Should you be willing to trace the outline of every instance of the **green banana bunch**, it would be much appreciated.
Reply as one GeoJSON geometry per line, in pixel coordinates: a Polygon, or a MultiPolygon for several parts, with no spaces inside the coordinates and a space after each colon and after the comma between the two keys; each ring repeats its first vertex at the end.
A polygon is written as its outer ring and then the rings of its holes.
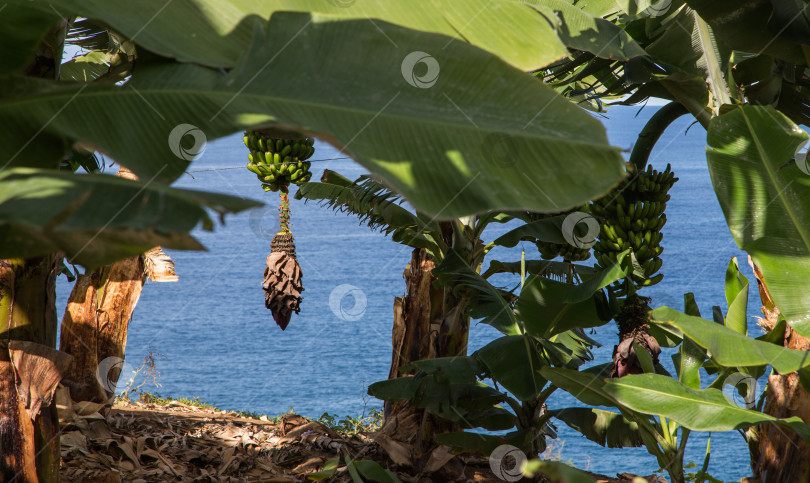
{"type": "MultiPolygon", "coordinates": [[[[535,244],[539,252],[542,259],[549,260],[558,257],[570,262],[587,260],[590,256],[590,249],[586,248],[580,248],[567,243],[561,244],[537,240],[536,239],[535,244]]],[[[564,212],[549,214],[529,213],[529,221],[536,221],[545,218],[562,215],[578,211],[587,213],[589,211],[587,205],[564,212]]]]}
{"type": "Polygon", "coordinates": [[[607,195],[591,203],[591,213],[601,221],[600,234],[597,242],[593,247],[598,269],[614,265],[618,254],[631,248],[644,274],[636,272],[623,281],[616,282],[617,296],[623,296],[629,292],[627,283],[634,283],[636,287],[653,286],[662,280],[663,274],[657,273],[663,264],[660,256],[663,250],[661,243],[663,236],[661,230],[666,223],[665,208],[670,196],[668,192],[677,180],[669,164],[662,173],[647,165],[646,169],[622,183],[607,195]]]}
{"type": "Polygon", "coordinates": [[[291,184],[299,184],[310,181],[312,175],[310,171],[311,162],[306,161],[314,152],[314,139],[310,138],[294,139],[281,139],[271,138],[259,131],[246,131],[243,137],[243,142],[250,150],[247,168],[256,175],[265,191],[276,191],[291,184]]]}

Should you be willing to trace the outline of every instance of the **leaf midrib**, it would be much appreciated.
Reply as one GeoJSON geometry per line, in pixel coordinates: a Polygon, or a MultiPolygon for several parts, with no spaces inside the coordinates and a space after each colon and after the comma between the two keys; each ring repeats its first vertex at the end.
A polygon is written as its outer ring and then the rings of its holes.
{"type": "MultiPolygon", "coordinates": [[[[382,111],[377,117],[392,119],[402,119],[408,122],[426,125],[450,126],[456,129],[462,129],[472,131],[498,133],[532,139],[540,139],[558,143],[566,143],[594,147],[619,154],[620,148],[609,145],[607,139],[602,143],[585,140],[566,138],[546,134],[528,133],[524,130],[518,131],[514,128],[506,129],[501,129],[489,127],[480,128],[472,125],[466,120],[455,123],[429,117],[401,114],[394,116],[382,111]]],[[[332,104],[327,104],[275,96],[265,96],[247,93],[237,94],[249,98],[260,99],[266,102],[275,102],[306,106],[313,106],[323,109],[338,111],[352,112],[368,116],[371,111],[332,104]]],[[[59,101],[69,100],[76,92],[71,90],[70,95],[62,92],[32,96],[10,102],[0,102],[0,114],[8,106],[12,107],[25,108],[27,104],[41,102],[47,100],[59,101]]],[[[192,89],[169,89],[158,90],[140,90],[141,95],[170,95],[233,96],[234,92],[192,89]]],[[[130,95],[127,91],[114,89],[109,91],[82,93],[81,98],[96,97],[105,98],[111,95],[115,95],[115,99],[121,99],[123,95],[130,95]]],[[[133,98],[138,96],[132,93],[133,98]]]]}
{"type": "MultiPolygon", "coordinates": [[[[625,388],[642,394],[647,393],[651,393],[657,395],[663,395],[672,399],[687,401],[691,404],[716,407],[721,409],[725,409],[744,414],[754,416],[760,416],[764,419],[758,422],[771,422],[779,419],[766,414],[747,410],[734,405],[726,404],[721,404],[720,402],[708,401],[700,399],[691,398],[656,389],[652,389],[645,387],[640,387],[613,381],[607,381],[606,386],[612,385],[621,388],[625,388]]],[[[621,400],[621,403],[637,411],[640,411],[626,402],[621,400]]],[[[689,423],[692,424],[696,420],[692,419],[689,423]]],[[[660,414],[671,417],[662,413],[654,413],[660,414]]]]}
{"type": "Polygon", "coordinates": [[[810,235],[802,227],[795,212],[785,198],[784,193],[792,182],[788,183],[788,185],[781,189],[769,158],[760,142],[758,133],[755,131],[745,110],[741,110],[741,114],[752,137],[762,160],[769,160],[762,163],[773,187],[777,190],[777,196],[791,220],[792,224],[801,238],[805,249],[805,253],[810,254],[810,235]]]}

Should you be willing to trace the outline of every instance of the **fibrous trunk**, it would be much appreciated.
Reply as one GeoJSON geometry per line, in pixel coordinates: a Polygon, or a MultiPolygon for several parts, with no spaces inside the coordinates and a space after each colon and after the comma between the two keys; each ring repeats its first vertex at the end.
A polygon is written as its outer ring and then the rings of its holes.
{"type": "MultiPolygon", "coordinates": [[[[69,298],[61,326],[60,349],[74,357],[74,361],[62,384],[69,388],[71,399],[76,402],[110,403],[114,395],[123,365],[129,324],[147,276],[153,281],[164,282],[173,282],[178,280],[173,263],[160,247],[156,247],[140,255],[115,262],[111,265],[78,276],[69,298]]],[[[123,166],[115,176],[137,181],[137,176],[123,166]]]]}
{"type": "Polygon", "coordinates": [[[62,255],[52,254],[41,258],[4,260],[0,261],[0,475],[2,481],[41,482],[57,481],[60,455],[58,419],[52,393],[70,362],[70,356],[55,350],[56,334],[55,289],[56,267],[62,255]]]}
{"type": "Polygon", "coordinates": [[[74,362],[62,383],[69,388],[71,399],[76,402],[81,401],[100,403],[109,403],[114,394],[124,359],[129,322],[140,295],[146,276],[142,256],[135,256],[116,262],[109,266],[78,276],[69,298],[61,326],[60,349],[74,356],[74,362]]]}
{"type": "MultiPolygon", "coordinates": [[[[764,483],[782,483],[802,481],[810,481],[810,446],[795,433],[771,424],[764,424],[749,433],[749,448],[751,452],[751,463],[754,476],[764,483]]],[[[786,418],[797,416],[810,425],[810,394],[803,387],[796,372],[788,374],[778,374],[774,372],[769,376],[766,391],[766,397],[763,412],[777,418],[786,418]]],[[[764,318],[759,323],[766,330],[771,330],[776,326],[780,313],[773,301],[758,268],[752,264],[759,288],[764,318]]],[[[783,343],[784,347],[805,351],[810,350],[810,340],[794,331],[788,326],[785,332],[783,343]]]]}
{"type": "MultiPolygon", "coordinates": [[[[406,294],[401,298],[396,298],[394,303],[393,348],[389,379],[413,374],[402,369],[411,362],[439,357],[466,355],[469,318],[465,314],[461,302],[445,290],[434,285],[435,278],[431,272],[436,265],[424,249],[413,249],[412,259],[404,274],[406,282],[406,294]]],[[[385,403],[385,418],[381,431],[385,440],[407,445],[410,449],[410,461],[418,460],[434,446],[433,436],[437,433],[453,430],[452,424],[430,414],[425,410],[411,407],[408,401],[394,401],[385,403]]]]}

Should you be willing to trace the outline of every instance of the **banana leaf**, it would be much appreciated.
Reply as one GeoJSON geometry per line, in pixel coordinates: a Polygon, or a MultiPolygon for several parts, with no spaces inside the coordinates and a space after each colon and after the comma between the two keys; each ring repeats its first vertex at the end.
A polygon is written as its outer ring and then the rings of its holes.
{"type": "Polygon", "coordinates": [[[158,245],[168,248],[200,250],[204,248],[188,233],[197,225],[211,231],[213,223],[206,210],[212,210],[221,216],[261,205],[254,201],[222,194],[172,188],[159,183],[133,181],[109,175],[77,175],[67,172],[26,168],[0,170],[0,241],[0,258],[30,257],[63,250],[71,263],[92,267],[100,266],[122,258],[136,255],[158,245]]]}
{"type": "Polygon", "coordinates": [[[807,352],[787,348],[768,342],[750,338],[724,326],[702,318],[688,315],[667,307],[661,307],[650,312],[651,316],[651,322],[668,325],[676,328],[700,346],[709,351],[713,360],[722,366],[729,367],[756,367],[766,365],[772,365],[780,374],[787,374],[810,365],[810,359],[807,352]]]}
{"type": "MultiPolygon", "coordinates": [[[[269,22],[245,18],[253,37],[240,43],[245,50],[230,72],[170,61],[140,49],[138,70],[126,84],[48,82],[23,77],[0,77],[0,92],[16,94],[0,99],[0,156],[10,166],[55,167],[76,142],[107,154],[145,180],[171,181],[181,174],[199,151],[182,147],[189,136],[209,141],[246,128],[275,125],[319,136],[355,158],[428,216],[450,218],[497,209],[548,211],[574,206],[608,191],[622,175],[625,167],[618,149],[609,146],[603,126],[547,86],[488,52],[439,34],[416,31],[380,21],[348,20],[298,13],[276,13],[269,22]],[[441,70],[433,88],[420,88],[402,72],[404,59],[418,48],[432,53],[441,70]],[[494,146],[507,149],[502,160],[494,146]],[[397,47],[379,39],[387,36],[397,47]]],[[[162,33],[166,44],[178,30],[175,22],[167,32],[162,14],[135,40],[140,42],[162,33]]],[[[216,33],[200,31],[195,39],[199,47],[216,33]]],[[[542,52],[541,43],[532,48],[542,52]]]]}
{"type": "Polygon", "coordinates": [[[445,258],[433,271],[439,283],[447,285],[452,284],[460,289],[470,292],[471,308],[471,317],[495,328],[505,335],[509,336],[522,334],[524,331],[511,306],[500,290],[495,287],[469,266],[455,251],[451,250],[447,253],[445,258]]]}
{"type": "Polygon", "coordinates": [[[808,141],[808,135],[784,115],[771,107],[741,106],[732,108],[725,113],[713,119],[709,127],[707,156],[713,185],[730,230],[739,247],[748,252],[763,274],[765,282],[777,306],[792,328],[804,336],[810,336],[810,297],[805,296],[810,283],[810,172],[805,165],[791,161],[799,147],[808,141]]]}
{"type": "Polygon", "coordinates": [[[519,319],[523,322],[527,332],[544,338],[548,338],[572,329],[595,327],[604,323],[597,312],[596,300],[592,292],[589,298],[569,304],[567,300],[581,300],[577,286],[537,276],[531,276],[526,280],[520,297],[515,306],[515,310],[519,319]]]}
{"type": "Polygon", "coordinates": [[[522,401],[527,401],[537,396],[542,389],[546,382],[538,372],[543,363],[532,339],[526,336],[515,335],[499,337],[474,353],[472,357],[480,361],[487,369],[492,378],[522,401]]]}
{"type": "MultiPolygon", "coordinates": [[[[464,2],[449,0],[420,1],[390,0],[383,2],[341,2],[325,0],[276,0],[257,3],[246,0],[194,0],[176,3],[157,0],[142,0],[136,5],[108,3],[103,0],[65,0],[58,6],[63,15],[76,15],[104,21],[128,38],[132,38],[152,52],[181,61],[221,68],[233,67],[250,40],[253,20],[264,20],[281,12],[299,12],[312,13],[331,20],[360,20],[372,28],[382,22],[390,22],[404,27],[445,35],[448,42],[473,44],[477,47],[501,56],[508,62],[525,71],[534,70],[566,56],[568,52],[549,20],[527,5],[507,0],[471,0],[464,2]]],[[[52,13],[49,2],[42,0],[11,0],[9,4],[36,7],[42,12],[52,13]]],[[[378,32],[377,41],[389,47],[397,44],[397,39],[386,37],[386,32],[378,32]]]]}
{"type": "Polygon", "coordinates": [[[610,380],[605,382],[603,390],[624,407],[646,414],[661,415],[676,422],[689,429],[700,431],[728,431],[746,428],[764,423],[773,423],[796,432],[805,441],[810,443],[810,427],[798,417],[778,418],[756,411],[745,409],[735,404],[718,389],[692,389],[669,377],[655,374],[639,374],[610,380]]]}
{"type": "Polygon", "coordinates": [[[554,417],[582,434],[588,439],[608,448],[631,447],[638,447],[644,444],[638,432],[638,424],[627,419],[621,414],[597,408],[564,408],[548,412],[554,417]]]}

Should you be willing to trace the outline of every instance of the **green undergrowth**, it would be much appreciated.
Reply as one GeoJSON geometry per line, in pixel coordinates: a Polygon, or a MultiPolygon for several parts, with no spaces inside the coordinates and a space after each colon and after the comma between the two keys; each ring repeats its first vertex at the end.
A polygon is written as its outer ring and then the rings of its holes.
{"type": "MultiPolygon", "coordinates": [[[[362,432],[372,432],[378,430],[381,424],[383,417],[382,411],[378,408],[364,409],[360,416],[349,416],[341,417],[335,414],[325,413],[317,418],[302,416],[309,420],[316,420],[338,433],[351,435],[362,432]]],[[[192,399],[185,397],[166,397],[148,392],[140,392],[137,401],[146,404],[154,404],[160,406],[169,406],[177,402],[190,406],[221,412],[221,408],[196,398],[192,399]]],[[[261,419],[264,415],[268,421],[274,423],[279,423],[283,415],[290,414],[296,414],[294,408],[290,406],[289,410],[277,416],[272,416],[249,411],[227,411],[243,418],[261,419]]],[[[134,402],[130,397],[121,395],[116,398],[116,406],[122,406],[134,402]]]]}

